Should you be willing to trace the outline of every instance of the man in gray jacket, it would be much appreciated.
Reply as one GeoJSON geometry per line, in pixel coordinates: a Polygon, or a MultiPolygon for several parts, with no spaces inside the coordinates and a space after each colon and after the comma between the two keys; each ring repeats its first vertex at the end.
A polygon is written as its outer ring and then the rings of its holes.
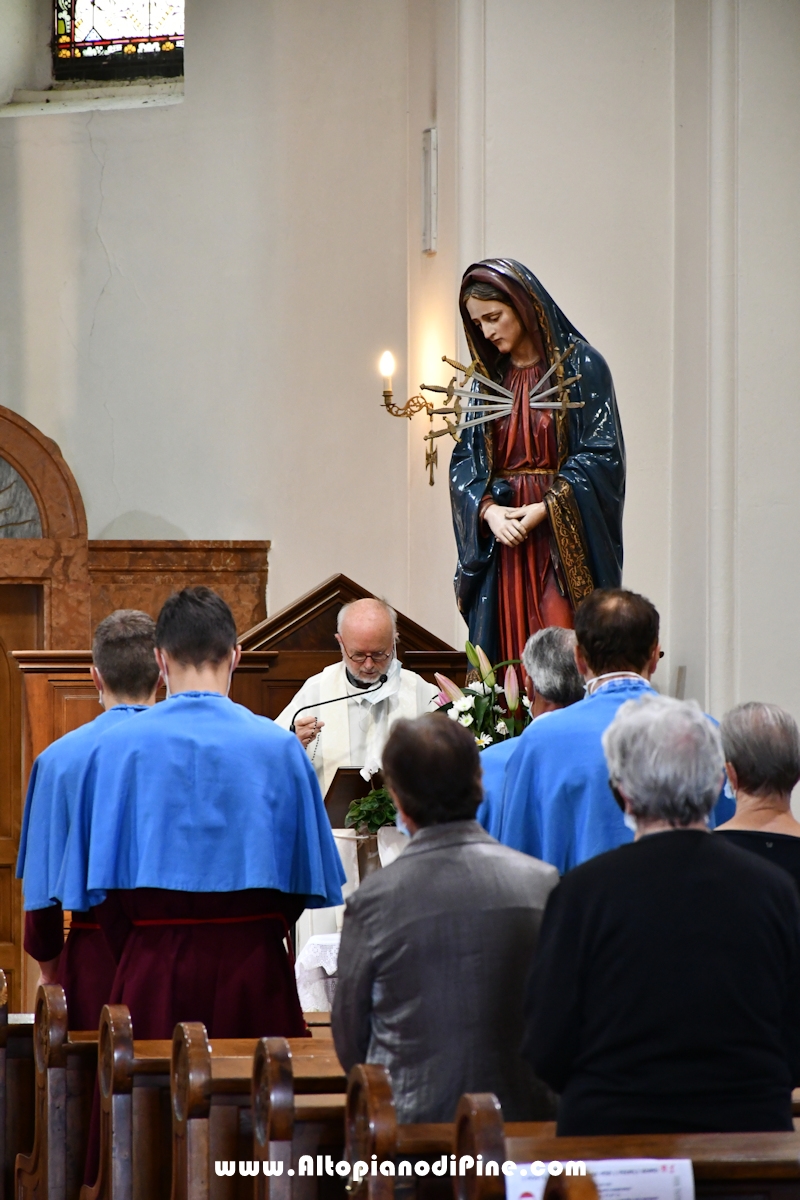
{"type": "Polygon", "coordinates": [[[398,811],[398,821],[410,834],[411,842],[396,862],[368,877],[346,904],[331,1025],[337,1053],[346,1071],[359,1062],[383,1063],[391,1072],[398,1122],[450,1122],[462,1092],[493,1092],[500,1098],[506,1120],[545,1119],[553,1115],[552,1097],[520,1055],[523,993],[547,897],[558,881],[556,868],[498,844],[474,820],[482,795],[479,755],[472,735],[458,723],[436,715],[396,723],[383,752],[383,772],[398,811]]]}

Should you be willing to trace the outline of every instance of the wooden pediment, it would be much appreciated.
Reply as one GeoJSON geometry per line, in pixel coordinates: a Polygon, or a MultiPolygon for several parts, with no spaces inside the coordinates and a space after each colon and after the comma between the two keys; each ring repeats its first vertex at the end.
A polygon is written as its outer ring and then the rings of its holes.
{"type": "MultiPolygon", "coordinates": [[[[372,597],[373,593],[342,574],[337,574],[242,635],[240,641],[244,651],[277,652],[265,681],[261,711],[274,718],[289,704],[305,680],[341,658],[335,638],[337,614],[342,605],[352,600],[372,597]]],[[[398,612],[398,655],[404,666],[434,683],[435,672],[444,673],[459,683],[464,683],[467,667],[466,656],[407,617],[398,612]]]]}
{"type": "MultiPolygon", "coordinates": [[[[243,650],[275,650],[336,651],[335,635],[337,615],[340,608],[350,601],[363,598],[372,598],[374,594],[342,574],[336,574],[286,607],[244,633],[240,639],[243,650]]],[[[454,648],[399,612],[397,616],[399,650],[401,659],[406,651],[417,651],[433,653],[454,652],[454,648]]]]}

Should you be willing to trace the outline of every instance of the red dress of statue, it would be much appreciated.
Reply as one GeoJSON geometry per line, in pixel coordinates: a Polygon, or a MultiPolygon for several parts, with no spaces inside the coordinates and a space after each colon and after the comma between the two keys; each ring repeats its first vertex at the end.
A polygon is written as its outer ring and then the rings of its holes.
{"type": "MultiPolygon", "coordinates": [[[[553,625],[573,627],[573,609],[560,587],[553,564],[550,524],[545,520],[530,533],[521,546],[511,547],[499,544],[498,581],[499,657],[501,661],[519,657],[528,637],[539,629],[553,625]]],[[[544,360],[530,367],[518,368],[510,364],[502,382],[515,395],[511,416],[494,422],[494,476],[506,478],[513,494],[512,508],[540,502],[555,481],[558,471],[558,453],[554,415],[551,411],[530,409],[528,395],[546,371],[544,360]]]]}

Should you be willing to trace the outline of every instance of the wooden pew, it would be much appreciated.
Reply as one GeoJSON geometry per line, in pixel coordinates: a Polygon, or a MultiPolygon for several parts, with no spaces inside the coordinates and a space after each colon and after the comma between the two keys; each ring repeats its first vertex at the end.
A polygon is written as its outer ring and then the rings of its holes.
{"type": "MultiPolygon", "coordinates": [[[[397,1124],[390,1077],[387,1069],[375,1063],[353,1066],[348,1079],[346,1130],[347,1137],[346,1154],[351,1165],[358,1160],[370,1163],[373,1153],[379,1161],[424,1158],[430,1161],[452,1153],[455,1130],[455,1124],[397,1124]]],[[[379,1174],[375,1176],[369,1175],[351,1192],[371,1200],[391,1200],[394,1194],[395,1178],[379,1174]]],[[[431,1176],[415,1177],[417,1190],[429,1197],[436,1193],[452,1195],[453,1179],[449,1173],[437,1179],[431,1176]]],[[[532,1129],[544,1136],[555,1136],[555,1122],[507,1125],[508,1132],[532,1129]]]]}
{"type": "Polygon", "coordinates": [[[0,969],[0,1200],[11,1200],[14,1194],[14,1171],[17,1154],[29,1152],[33,1144],[36,1083],[33,1050],[33,1037],[34,1023],[32,1014],[9,1014],[7,979],[4,972],[0,969]]]}
{"type": "MultiPolygon", "coordinates": [[[[503,1125],[502,1110],[494,1095],[463,1095],[457,1111],[453,1149],[457,1156],[468,1155],[474,1159],[481,1153],[484,1162],[581,1161],[621,1158],[677,1158],[692,1159],[697,1197],[740,1197],[752,1200],[798,1200],[800,1196],[800,1132],[689,1134],[658,1134],[570,1138],[543,1134],[535,1125],[503,1125]]],[[[504,1175],[477,1175],[473,1169],[455,1179],[455,1200],[504,1200],[504,1175]]]]}
{"type": "MultiPolygon", "coordinates": [[[[176,1027],[173,1043],[134,1041],[130,1016],[125,1006],[106,1006],[101,1019],[98,1072],[101,1098],[100,1167],[96,1185],[81,1190],[81,1200],[161,1200],[206,1197],[216,1200],[252,1199],[254,1179],[238,1175],[239,1161],[253,1162],[252,1079],[256,1039],[215,1039],[211,1047],[201,1024],[185,1023],[176,1027]],[[236,1162],[236,1175],[219,1178],[213,1166],[217,1160],[236,1162]]],[[[328,1100],[328,1108],[339,1106],[339,1147],[343,1146],[343,1100],[345,1077],[330,1040],[303,1038],[289,1041],[300,1088],[341,1094],[328,1100]]],[[[313,1150],[325,1143],[324,1131],[314,1130],[313,1150]]],[[[323,1100],[307,1110],[316,1117],[325,1104],[323,1100]]],[[[313,1190],[305,1195],[317,1196],[316,1180],[309,1180],[313,1190]]],[[[330,1111],[323,1123],[330,1128],[330,1111]]]]}
{"type": "Polygon", "coordinates": [[[170,1125],[170,1042],[134,1042],[130,1012],[125,1005],[106,1005],[101,1014],[97,1073],[100,1102],[100,1151],[98,1175],[95,1184],[81,1188],[80,1200],[168,1200],[171,1186],[170,1125]]]}
{"type": "Polygon", "coordinates": [[[82,1180],[97,1065],[97,1045],[96,1034],[68,1034],[66,998],[63,989],[56,985],[40,985],[37,993],[32,1044],[35,1069],[35,1119],[31,1151],[17,1155],[14,1176],[14,1196],[20,1200],[78,1200],[82,1180]]]}
{"type": "Polygon", "coordinates": [[[345,1145],[345,1076],[330,1041],[322,1055],[315,1052],[321,1047],[318,1039],[307,1050],[297,1042],[281,1038],[262,1038],[256,1047],[252,1079],[253,1157],[260,1164],[268,1160],[282,1165],[281,1176],[265,1176],[262,1169],[256,1181],[255,1200],[294,1200],[319,1193],[343,1195],[348,1179],[340,1176],[320,1180],[287,1175],[290,1169],[297,1172],[300,1155],[323,1153],[336,1160],[342,1159],[345,1145]]]}
{"type": "MultiPolygon", "coordinates": [[[[214,1041],[213,1051],[201,1023],[184,1023],[177,1025],[173,1041],[172,1076],[173,1129],[173,1177],[172,1200],[223,1200],[256,1195],[318,1195],[318,1180],[309,1177],[292,1180],[287,1171],[296,1167],[300,1154],[326,1153],[340,1157],[344,1147],[345,1076],[330,1040],[269,1038],[253,1043],[214,1041]],[[259,1171],[258,1177],[216,1176],[215,1162],[233,1163],[234,1171],[243,1160],[259,1171]],[[262,1160],[277,1157],[283,1165],[282,1177],[273,1179],[263,1174],[262,1160]]],[[[344,1195],[344,1181],[338,1191],[344,1195]]]]}
{"type": "MultiPolygon", "coordinates": [[[[5,1130],[5,1197],[20,1200],[77,1200],[78,1196],[146,1200],[169,1197],[172,1186],[170,1075],[172,1045],[167,1042],[134,1042],[129,1013],[122,1005],[105,1010],[99,1033],[68,1033],[66,1003],[62,988],[46,985],[38,990],[35,1019],[4,1025],[8,1010],[0,1004],[0,1105],[5,1104],[5,1121],[0,1107],[0,1131],[5,1130]],[[101,1161],[95,1186],[81,1189],[96,1078],[100,1087],[101,1161]],[[9,1061],[12,1069],[8,1075],[1,1073],[9,1061]],[[25,1067],[30,1085],[25,1089],[25,1067]]],[[[252,1160],[251,1081],[255,1038],[232,1041],[217,1040],[213,1054],[213,1073],[229,1106],[221,1127],[231,1129],[231,1111],[239,1110],[240,1134],[210,1147],[214,1157],[252,1160]]],[[[300,1088],[344,1092],[345,1079],[329,1038],[298,1039],[300,1088]]],[[[252,1195],[252,1181],[242,1180],[246,1193],[231,1189],[232,1181],[214,1180],[223,1187],[211,1190],[216,1195],[252,1195]]],[[[339,1105],[340,1142],[343,1146],[343,1097],[330,1097],[339,1105]]]]}
{"type": "Polygon", "coordinates": [[[313,1037],[319,1037],[325,1039],[331,1039],[331,1012],[303,1012],[304,1019],[313,1037]]]}

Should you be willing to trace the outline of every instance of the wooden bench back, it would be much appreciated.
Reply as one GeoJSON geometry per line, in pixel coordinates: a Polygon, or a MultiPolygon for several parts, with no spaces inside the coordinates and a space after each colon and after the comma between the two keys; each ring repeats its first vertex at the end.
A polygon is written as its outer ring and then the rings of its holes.
{"type": "Polygon", "coordinates": [[[344,1074],[330,1039],[263,1038],[257,1043],[214,1040],[213,1050],[200,1023],[182,1023],[174,1029],[172,1065],[173,1139],[173,1200],[283,1200],[297,1200],[302,1194],[317,1196],[318,1180],[296,1174],[300,1154],[316,1155],[319,1150],[339,1158],[344,1146],[344,1074]],[[219,1160],[236,1166],[245,1161],[258,1175],[216,1175],[215,1164],[219,1160]],[[281,1175],[266,1175],[262,1167],[265,1161],[280,1165],[281,1175]]]}
{"type": "Polygon", "coordinates": [[[14,1194],[14,1172],[17,1155],[30,1153],[34,1140],[36,1082],[33,1049],[34,1022],[32,1016],[24,1014],[9,1014],[8,988],[5,973],[0,969],[0,1200],[11,1200],[14,1194]]]}
{"type": "Polygon", "coordinates": [[[15,1200],[78,1200],[83,1176],[97,1064],[97,1041],[90,1037],[73,1040],[68,1033],[66,997],[59,985],[40,985],[37,994],[34,1018],[33,1051],[35,1074],[34,1129],[32,1150],[27,1154],[18,1154],[15,1166],[15,1200]]]}
{"type": "MultiPolygon", "coordinates": [[[[497,1097],[487,1094],[463,1095],[456,1114],[454,1149],[459,1158],[466,1154],[476,1160],[479,1153],[485,1162],[582,1161],[623,1158],[679,1158],[692,1160],[698,1196],[758,1196],[760,1200],[800,1200],[800,1132],[681,1134],[650,1134],[619,1136],[558,1138],[535,1123],[505,1124],[497,1097]]],[[[500,1200],[505,1194],[504,1175],[478,1176],[474,1168],[456,1179],[455,1200],[500,1200]]]]}

